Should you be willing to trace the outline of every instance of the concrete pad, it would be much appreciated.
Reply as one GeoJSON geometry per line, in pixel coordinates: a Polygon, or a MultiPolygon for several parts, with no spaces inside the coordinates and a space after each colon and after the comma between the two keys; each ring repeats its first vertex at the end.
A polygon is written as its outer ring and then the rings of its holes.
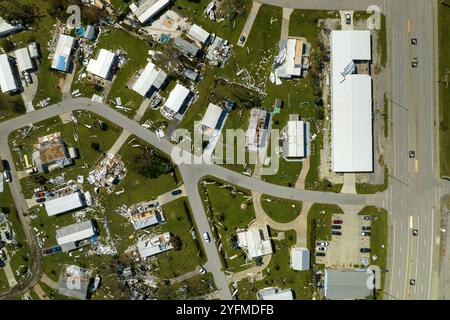
{"type": "Polygon", "coordinates": [[[244,47],[250,33],[252,27],[255,20],[260,7],[261,7],[261,3],[253,1],[251,10],[241,33],[240,37],[239,37],[237,45],[241,47],[244,47]],[[239,38],[240,40],[241,36],[243,36],[246,38],[244,42],[240,44],[239,38]]]}
{"type": "Polygon", "coordinates": [[[355,182],[356,184],[356,174],[354,173],[344,173],[344,183],[342,188],[341,193],[353,194],[357,194],[356,189],[355,182]]]}

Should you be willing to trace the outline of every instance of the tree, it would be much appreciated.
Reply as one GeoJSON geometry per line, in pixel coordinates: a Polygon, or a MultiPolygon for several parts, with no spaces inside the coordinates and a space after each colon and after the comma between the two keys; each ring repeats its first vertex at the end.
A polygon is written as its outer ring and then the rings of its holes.
{"type": "Polygon", "coordinates": [[[161,174],[168,173],[173,171],[173,169],[170,162],[164,159],[157,154],[154,150],[142,149],[141,152],[134,157],[134,161],[131,166],[140,174],[144,176],[149,178],[154,179],[158,178],[161,174]]]}
{"type": "Polygon", "coordinates": [[[102,151],[100,144],[97,142],[92,142],[91,144],[91,148],[99,153],[103,152],[102,151]]]}
{"type": "Polygon", "coordinates": [[[11,41],[7,39],[3,39],[1,43],[1,46],[3,50],[7,53],[8,53],[14,50],[16,46],[15,46],[14,42],[11,41]]]}
{"type": "Polygon", "coordinates": [[[33,183],[40,185],[45,185],[48,181],[47,177],[43,174],[42,173],[38,173],[38,174],[31,175],[31,179],[33,183]]]}
{"type": "Polygon", "coordinates": [[[182,246],[182,242],[180,237],[176,235],[175,235],[171,237],[171,243],[174,248],[174,250],[179,251],[181,250],[182,246]]]}

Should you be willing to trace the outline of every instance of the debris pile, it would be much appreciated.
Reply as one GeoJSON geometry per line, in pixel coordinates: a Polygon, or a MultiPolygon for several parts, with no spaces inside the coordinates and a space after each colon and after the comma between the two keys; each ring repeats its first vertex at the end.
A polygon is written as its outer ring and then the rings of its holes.
{"type": "Polygon", "coordinates": [[[124,164],[119,155],[108,153],[96,166],[94,170],[90,172],[87,179],[90,184],[95,184],[96,187],[106,189],[108,193],[112,193],[116,185],[120,183],[120,181],[124,179],[127,173],[127,170],[124,164]]]}
{"type": "Polygon", "coordinates": [[[229,41],[221,38],[213,34],[214,39],[211,44],[208,48],[206,57],[210,62],[211,65],[216,66],[221,66],[225,65],[230,56],[232,51],[229,41]]]}

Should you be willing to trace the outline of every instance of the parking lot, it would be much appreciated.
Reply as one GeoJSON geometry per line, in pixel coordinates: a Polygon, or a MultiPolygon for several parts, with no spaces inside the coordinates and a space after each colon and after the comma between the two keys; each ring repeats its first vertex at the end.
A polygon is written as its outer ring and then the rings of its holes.
{"type": "Polygon", "coordinates": [[[316,253],[321,252],[325,254],[324,256],[316,256],[316,263],[325,265],[325,267],[338,268],[351,268],[355,266],[370,262],[370,252],[361,253],[361,248],[370,248],[371,220],[363,219],[370,216],[349,215],[341,214],[332,214],[332,236],[331,241],[320,241],[320,238],[316,243],[316,253]]]}

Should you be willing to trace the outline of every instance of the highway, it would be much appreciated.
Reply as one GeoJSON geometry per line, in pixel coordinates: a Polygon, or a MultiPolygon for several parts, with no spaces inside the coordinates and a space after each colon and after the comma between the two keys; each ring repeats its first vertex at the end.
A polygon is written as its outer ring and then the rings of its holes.
{"type": "Polygon", "coordinates": [[[389,282],[386,286],[387,297],[393,299],[432,299],[436,297],[436,292],[433,288],[433,284],[436,280],[435,260],[436,248],[436,216],[439,210],[440,189],[437,136],[435,123],[438,115],[436,111],[437,102],[435,96],[436,75],[435,70],[435,55],[436,51],[434,5],[435,1],[427,0],[415,1],[397,0],[388,2],[387,12],[391,43],[391,80],[392,84],[391,95],[391,115],[393,124],[392,167],[390,172],[392,176],[387,195],[388,210],[390,214],[391,233],[390,238],[391,252],[389,282]],[[419,63],[418,68],[412,68],[411,63],[416,57],[419,63]],[[408,150],[415,150],[415,159],[409,159],[408,150]],[[412,237],[412,228],[419,229],[418,237],[412,237]],[[418,45],[411,45],[411,37],[418,38],[418,45]],[[410,279],[415,279],[415,285],[410,285],[410,279]]]}

